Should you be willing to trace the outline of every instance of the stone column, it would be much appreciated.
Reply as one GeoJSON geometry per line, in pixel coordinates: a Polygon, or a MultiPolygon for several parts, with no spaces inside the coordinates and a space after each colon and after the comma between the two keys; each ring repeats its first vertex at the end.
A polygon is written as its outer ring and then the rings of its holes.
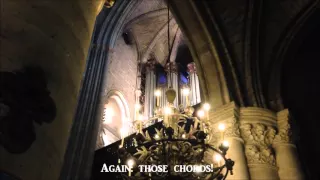
{"type": "Polygon", "coordinates": [[[190,97],[191,95],[190,101],[191,105],[195,105],[201,102],[200,92],[199,81],[198,76],[196,72],[196,67],[194,62],[192,63],[190,63],[187,65],[189,74],[189,84],[191,92],[190,93],[190,97]]]}
{"type": "Polygon", "coordinates": [[[279,168],[279,176],[281,180],[300,180],[304,179],[304,174],[301,167],[298,157],[298,155],[296,147],[293,143],[292,135],[290,118],[288,108],[277,113],[278,133],[275,138],[273,142],[273,146],[275,150],[276,156],[276,161],[277,165],[279,168]]]}
{"type": "Polygon", "coordinates": [[[251,179],[257,180],[258,179],[279,179],[278,170],[276,166],[276,162],[273,147],[272,149],[272,144],[275,137],[276,133],[277,118],[275,113],[266,109],[253,107],[240,108],[240,129],[241,135],[245,142],[245,154],[247,158],[248,165],[251,179]]]}
{"type": "Polygon", "coordinates": [[[250,179],[247,163],[244,151],[244,142],[240,136],[239,123],[239,108],[232,102],[221,107],[209,113],[210,117],[210,123],[211,125],[209,131],[211,131],[213,135],[210,139],[209,143],[215,145],[216,148],[222,143],[223,139],[228,141],[230,146],[227,153],[227,157],[235,161],[235,164],[233,168],[233,175],[228,175],[227,179],[235,179],[239,180],[250,179]],[[226,128],[223,137],[221,133],[217,130],[220,123],[224,123],[226,128]]]}
{"type": "Polygon", "coordinates": [[[171,69],[171,71],[169,71],[170,69],[169,65],[166,66],[168,87],[169,88],[171,84],[172,86],[172,88],[176,91],[177,95],[175,100],[174,101],[174,106],[177,107],[178,107],[178,101],[179,103],[178,99],[179,95],[178,97],[179,89],[179,78],[178,67],[176,63],[172,62],[170,63],[171,69]],[[172,84],[171,82],[172,79],[172,84]]]}
{"type": "Polygon", "coordinates": [[[155,105],[155,96],[154,94],[156,86],[156,78],[154,62],[148,62],[146,65],[146,73],[145,90],[145,94],[144,111],[144,115],[148,118],[153,116],[153,112],[155,105]]]}
{"type": "MultiPolygon", "coordinates": [[[[118,38],[116,32],[121,31],[123,26],[118,24],[122,24],[130,11],[129,10],[137,5],[138,1],[131,1],[117,0],[112,8],[108,9],[104,8],[97,18],[96,21],[97,25],[92,36],[90,49],[87,58],[85,71],[82,75],[82,84],[79,96],[78,97],[78,102],[71,129],[69,129],[69,138],[67,148],[65,153],[63,165],[61,169],[60,179],[89,179],[92,168],[91,168],[99,127],[100,122],[97,118],[98,105],[100,102],[101,89],[108,58],[111,52],[109,51],[114,45],[114,39],[118,38]]],[[[70,6],[61,6],[62,1],[58,1],[54,1],[60,4],[53,6],[60,10],[56,12],[62,12],[60,8],[67,8],[70,6]]],[[[64,2],[71,2],[70,8],[75,7],[74,1],[63,1],[64,2]]],[[[84,4],[83,9],[89,12],[88,6],[84,4]]],[[[63,16],[56,15],[60,20],[63,16]]],[[[79,26],[74,26],[79,32],[79,26]]],[[[78,1],[88,3],[91,1],[78,1]]],[[[70,54],[74,54],[72,50],[70,54]]],[[[57,68],[61,66],[53,66],[57,68]]],[[[46,4],[51,4],[46,1],[46,4]]],[[[76,21],[71,21],[75,23],[76,21]]]]}

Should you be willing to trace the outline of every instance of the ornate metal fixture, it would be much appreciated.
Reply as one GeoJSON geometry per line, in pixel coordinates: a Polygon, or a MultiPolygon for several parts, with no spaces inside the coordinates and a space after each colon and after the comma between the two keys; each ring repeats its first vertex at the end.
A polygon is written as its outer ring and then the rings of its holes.
{"type": "MultiPolygon", "coordinates": [[[[123,179],[166,179],[170,178],[197,179],[225,179],[230,172],[232,173],[234,162],[226,157],[227,151],[229,147],[228,142],[222,140],[221,144],[217,149],[209,144],[212,130],[210,128],[209,116],[208,112],[210,108],[209,104],[204,104],[203,109],[197,112],[198,117],[194,116],[194,108],[190,106],[179,110],[172,105],[175,98],[175,90],[169,89],[166,94],[169,105],[163,108],[157,107],[154,117],[147,121],[153,121],[155,120],[159,122],[159,126],[152,132],[142,130],[143,122],[141,118],[135,121],[135,125],[138,131],[135,140],[135,148],[130,149],[120,146],[119,151],[119,162],[120,164],[129,166],[132,171],[127,174],[123,174],[123,179]],[[141,171],[141,165],[167,165],[168,172],[159,172],[141,171]]],[[[224,126],[221,124],[218,129],[222,132],[224,131],[224,126]]],[[[160,95],[158,91],[156,93],[157,101],[160,95]]],[[[157,167],[153,166],[155,171],[157,167]]],[[[187,94],[187,90],[183,91],[187,94]]],[[[149,123],[145,121],[144,123],[149,123]]]]}
{"type": "Polygon", "coordinates": [[[105,6],[108,8],[110,8],[114,5],[115,1],[116,0],[106,0],[105,2],[105,6]]]}

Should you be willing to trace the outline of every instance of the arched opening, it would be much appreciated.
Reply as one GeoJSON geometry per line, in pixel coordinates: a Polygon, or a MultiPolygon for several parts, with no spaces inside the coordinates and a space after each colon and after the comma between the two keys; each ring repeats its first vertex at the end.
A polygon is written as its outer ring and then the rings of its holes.
{"type": "Polygon", "coordinates": [[[320,179],[320,174],[315,163],[319,161],[320,145],[318,138],[319,116],[320,86],[319,81],[320,73],[318,63],[320,56],[319,49],[320,33],[320,24],[318,20],[320,16],[320,12],[318,10],[305,24],[305,26],[298,35],[294,42],[292,44],[285,60],[283,64],[282,75],[281,94],[285,108],[289,108],[290,112],[292,113],[297,130],[297,137],[296,141],[299,157],[307,177],[307,179],[320,179]]]}
{"type": "Polygon", "coordinates": [[[108,93],[108,94],[106,102],[103,105],[103,112],[101,121],[99,138],[97,143],[97,147],[99,148],[104,147],[120,139],[121,138],[121,134],[120,132],[121,128],[125,128],[130,131],[131,126],[131,122],[129,109],[128,104],[122,93],[118,91],[113,90],[108,93]]]}

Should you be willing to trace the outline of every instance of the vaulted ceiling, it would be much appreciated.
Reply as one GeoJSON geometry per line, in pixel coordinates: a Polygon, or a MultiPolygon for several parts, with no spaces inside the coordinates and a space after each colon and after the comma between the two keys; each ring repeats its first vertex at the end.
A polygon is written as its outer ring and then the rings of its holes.
{"type": "MultiPolygon", "coordinates": [[[[148,59],[153,58],[162,65],[164,65],[168,58],[168,11],[166,3],[162,0],[142,0],[139,6],[135,10],[128,18],[126,22],[124,31],[129,33],[133,38],[136,45],[139,56],[139,60],[145,63],[148,59]]],[[[171,53],[170,61],[175,61],[177,53],[178,47],[183,44],[182,34],[176,22],[171,13],[170,12],[169,19],[169,34],[171,53]]]]}

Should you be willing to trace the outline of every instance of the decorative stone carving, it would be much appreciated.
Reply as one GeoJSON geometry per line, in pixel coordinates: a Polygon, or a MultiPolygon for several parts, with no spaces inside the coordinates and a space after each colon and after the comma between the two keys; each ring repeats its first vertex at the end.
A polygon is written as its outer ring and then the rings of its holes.
{"type": "MultiPolygon", "coordinates": [[[[240,131],[239,126],[240,126],[239,117],[239,108],[233,101],[220,107],[216,109],[209,110],[209,116],[210,118],[207,126],[209,126],[209,130],[213,136],[209,138],[207,142],[217,147],[221,144],[222,140],[225,140],[229,142],[230,148],[228,152],[228,156],[233,159],[235,159],[237,163],[235,163],[234,170],[234,174],[230,179],[250,179],[249,170],[247,164],[246,156],[245,155],[244,142],[240,135],[240,131]],[[218,127],[221,122],[225,125],[225,130],[223,133],[219,131],[218,127]]],[[[212,154],[207,157],[210,161],[212,158],[212,154]]]]}
{"type": "Polygon", "coordinates": [[[291,126],[289,120],[287,121],[278,122],[279,131],[277,135],[275,136],[274,143],[293,143],[292,136],[292,131],[291,126]]]}
{"type": "MultiPolygon", "coordinates": [[[[225,126],[225,130],[223,134],[224,138],[240,138],[240,135],[239,124],[236,119],[237,118],[232,118],[224,121],[223,122],[225,126]]],[[[212,135],[212,137],[210,137],[210,143],[215,145],[217,146],[221,143],[223,136],[222,138],[222,134],[218,129],[218,127],[219,123],[214,124],[213,126],[209,124],[211,123],[206,121],[205,126],[208,127],[208,131],[213,132],[212,135]]]]}
{"type": "Polygon", "coordinates": [[[232,102],[214,111],[215,112],[211,111],[208,113],[210,114],[210,118],[209,122],[206,122],[205,126],[209,127],[209,131],[212,131],[214,136],[211,139],[211,143],[218,145],[218,143],[221,143],[222,138],[222,134],[218,129],[219,124],[222,123],[225,125],[225,130],[223,134],[224,138],[237,138],[241,139],[239,126],[238,115],[238,107],[232,102]]]}
{"type": "Polygon", "coordinates": [[[169,72],[171,70],[172,73],[178,73],[178,65],[174,62],[169,62],[171,63],[167,63],[165,66],[166,73],[167,72],[169,72]]]}
{"type": "Polygon", "coordinates": [[[252,124],[248,123],[247,123],[242,125],[240,129],[241,133],[242,136],[245,142],[246,146],[245,146],[248,163],[257,164],[266,164],[275,165],[275,157],[271,146],[275,137],[276,133],[276,131],[274,127],[265,125],[261,123],[252,124]]]}
{"type": "Polygon", "coordinates": [[[188,71],[190,73],[196,73],[196,67],[194,62],[190,63],[187,65],[188,71]]]}
{"type": "Polygon", "coordinates": [[[270,148],[265,148],[261,149],[259,146],[255,145],[248,145],[245,147],[246,155],[248,163],[253,164],[268,164],[275,165],[275,158],[273,154],[273,153],[270,148]]]}
{"type": "Polygon", "coordinates": [[[224,135],[226,137],[235,137],[239,138],[240,136],[239,124],[235,118],[231,118],[233,119],[227,120],[225,126],[226,124],[226,129],[224,135]]]}
{"type": "Polygon", "coordinates": [[[153,59],[148,60],[145,64],[145,66],[147,73],[149,71],[153,71],[155,69],[155,65],[156,61],[153,59]]]}

